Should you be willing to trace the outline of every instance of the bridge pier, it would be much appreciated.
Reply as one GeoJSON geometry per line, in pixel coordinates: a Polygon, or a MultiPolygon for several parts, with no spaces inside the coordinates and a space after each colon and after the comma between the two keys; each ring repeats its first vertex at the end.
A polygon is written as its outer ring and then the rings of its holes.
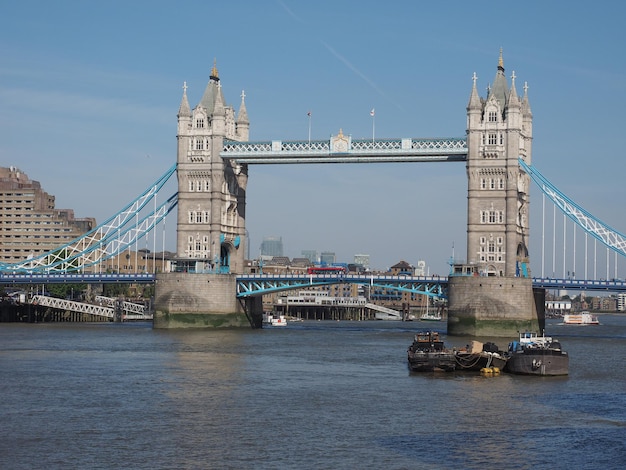
{"type": "Polygon", "coordinates": [[[545,293],[542,289],[533,292],[532,279],[520,277],[462,276],[450,276],[448,283],[448,334],[455,336],[494,337],[506,337],[517,338],[519,331],[541,331],[545,326],[543,303],[545,298],[545,293]]]}
{"type": "Polygon", "coordinates": [[[232,274],[176,273],[161,273],[156,276],[153,324],[153,328],[207,328],[250,327],[250,322],[236,296],[236,276],[232,274]]]}

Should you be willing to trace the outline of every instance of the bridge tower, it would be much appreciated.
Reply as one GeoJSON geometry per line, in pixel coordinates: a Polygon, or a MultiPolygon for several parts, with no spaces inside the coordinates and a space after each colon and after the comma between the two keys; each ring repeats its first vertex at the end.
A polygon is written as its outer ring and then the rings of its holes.
{"type": "Polygon", "coordinates": [[[495,78],[484,99],[478,95],[475,73],[467,110],[467,163],[468,191],[467,256],[466,263],[455,265],[450,277],[448,333],[466,335],[516,336],[518,329],[537,329],[537,315],[530,276],[528,244],[529,238],[529,189],[530,177],[519,167],[518,158],[522,157],[527,163],[531,164],[532,117],[526,84],[521,99],[517,94],[514,71],[511,76],[511,87],[507,82],[501,50],[495,78]]]}
{"type": "Polygon", "coordinates": [[[245,93],[241,93],[241,104],[237,117],[233,106],[226,106],[217,68],[214,64],[204,93],[199,103],[191,111],[187,96],[187,88],[185,83],[178,115],[177,156],[178,193],[177,256],[183,263],[187,262],[192,270],[197,269],[237,273],[243,273],[245,232],[245,198],[248,175],[247,164],[238,164],[233,161],[224,161],[220,156],[224,140],[248,141],[249,135],[249,124],[245,102],[245,93]]]}
{"type": "Polygon", "coordinates": [[[248,316],[236,298],[236,274],[243,273],[245,256],[245,208],[248,173],[247,164],[239,164],[231,160],[225,162],[220,156],[225,140],[245,141],[249,140],[249,124],[243,91],[238,116],[232,106],[226,105],[217,68],[214,63],[207,86],[199,103],[191,110],[188,99],[186,82],[183,88],[183,94],[178,113],[177,149],[178,205],[177,232],[177,272],[158,273],[156,281],[153,324],[155,328],[212,327],[239,327],[260,324],[262,306],[260,298],[248,302],[247,310],[253,313],[248,316]]]}

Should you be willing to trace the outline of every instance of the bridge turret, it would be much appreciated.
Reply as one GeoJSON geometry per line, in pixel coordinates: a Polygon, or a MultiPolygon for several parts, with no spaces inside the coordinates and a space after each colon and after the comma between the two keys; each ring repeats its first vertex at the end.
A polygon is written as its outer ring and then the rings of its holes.
{"type": "Polygon", "coordinates": [[[237,140],[244,141],[249,141],[249,121],[246,107],[245,102],[245,93],[242,89],[241,98],[241,103],[236,123],[236,134],[237,140]]]}
{"type": "Polygon", "coordinates": [[[478,95],[475,76],[467,112],[468,156],[467,160],[468,196],[467,262],[478,266],[481,274],[499,276],[520,276],[520,263],[528,262],[528,177],[519,169],[518,158],[521,154],[530,159],[530,126],[533,116],[524,112],[525,106],[524,101],[520,101],[516,91],[514,72],[510,91],[507,84],[501,50],[495,79],[486,99],[482,100],[478,95]]]}

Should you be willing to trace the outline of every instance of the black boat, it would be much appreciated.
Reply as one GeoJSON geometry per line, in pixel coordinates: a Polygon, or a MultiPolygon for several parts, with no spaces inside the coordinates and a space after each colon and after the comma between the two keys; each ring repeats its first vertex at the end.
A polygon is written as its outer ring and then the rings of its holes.
{"type": "Polygon", "coordinates": [[[508,359],[508,355],[505,351],[500,351],[497,345],[491,342],[483,343],[476,341],[472,341],[471,346],[455,351],[455,357],[457,364],[457,370],[465,370],[478,371],[491,368],[499,371],[503,371],[508,359]]]}
{"type": "Polygon", "coordinates": [[[544,335],[540,336],[536,333],[527,332],[520,333],[519,341],[510,342],[508,351],[509,357],[504,371],[516,374],[550,376],[568,375],[569,371],[569,357],[567,352],[562,349],[560,342],[550,337],[544,335]]]}
{"type": "Polygon", "coordinates": [[[442,371],[454,371],[456,367],[455,351],[446,348],[438,333],[434,331],[424,331],[416,334],[412,343],[409,347],[407,351],[408,364],[411,371],[419,372],[442,371]]]}

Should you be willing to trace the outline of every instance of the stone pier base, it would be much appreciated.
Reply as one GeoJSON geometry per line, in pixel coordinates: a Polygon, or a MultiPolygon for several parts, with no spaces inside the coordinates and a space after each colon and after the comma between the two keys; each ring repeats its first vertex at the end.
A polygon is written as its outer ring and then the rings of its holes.
{"type": "Polygon", "coordinates": [[[543,302],[543,295],[533,293],[532,281],[530,278],[510,277],[490,277],[450,276],[448,283],[448,334],[456,336],[491,337],[502,337],[517,338],[520,331],[531,331],[540,332],[544,326],[543,311],[543,305],[539,305],[539,311],[536,305],[543,302]]]}
{"type": "Polygon", "coordinates": [[[219,274],[173,273],[162,273],[157,275],[155,287],[154,316],[153,328],[209,328],[242,327],[250,328],[255,322],[254,318],[248,318],[244,309],[236,297],[236,276],[219,274]]]}

